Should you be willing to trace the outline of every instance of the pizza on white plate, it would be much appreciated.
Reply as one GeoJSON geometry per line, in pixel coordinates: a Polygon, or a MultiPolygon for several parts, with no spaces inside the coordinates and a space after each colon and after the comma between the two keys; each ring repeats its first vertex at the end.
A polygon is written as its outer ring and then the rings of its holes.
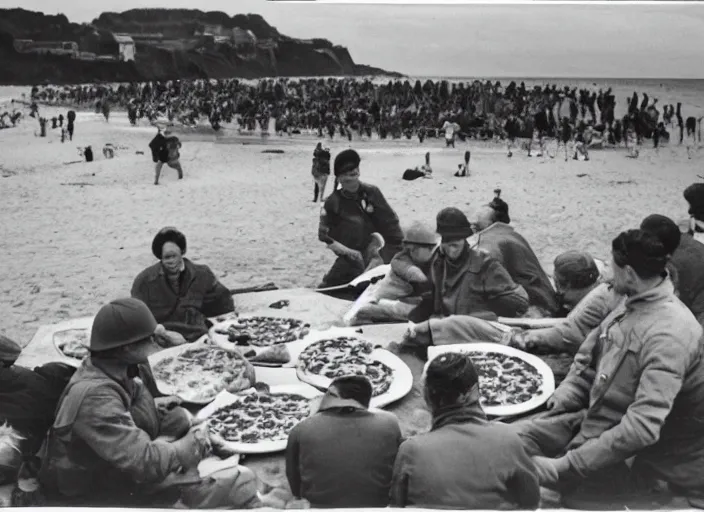
{"type": "Polygon", "coordinates": [[[89,355],[90,330],[86,329],[71,329],[57,332],[53,336],[55,345],[61,352],[64,356],[75,359],[81,360],[89,355]]]}
{"type": "Polygon", "coordinates": [[[468,350],[467,352],[471,358],[479,376],[480,394],[481,392],[480,403],[485,406],[501,406],[522,404],[527,402],[540,393],[543,385],[543,376],[534,366],[521,358],[497,352],[474,351],[468,350]]]}
{"type": "Polygon", "coordinates": [[[219,335],[226,336],[231,343],[242,346],[263,347],[269,347],[273,345],[293,342],[303,338],[310,332],[310,324],[291,318],[255,316],[246,317],[242,316],[219,325],[214,326],[214,332],[219,335]]]}
{"type": "Polygon", "coordinates": [[[234,393],[252,386],[255,381],[255,371],[251,364],[240,354],[209,345],[189,348],[177,355],[166,357],[153,365],[153,373],[156,380],[169,386],[169,391],[187,401],[201,402],[211,400],[219,393],[224,390],[234,393]]]}
{"type": "Polygon", "coordinates": [[[390,367],[380,361],[375,360],[371,355],[375,348],[371,343],[357,338],[345,336],[340,336],[333,338],[320,340],[311,344],[304,349],[299,356],[297,364],[297,371],[305,382],[307,376],[320,376],[332,379],[343,376],[358,375],[366,376],[372,384],[374,398],[388,391],[393,381],[394,373],[390,367]]]}
{"type": "Polygon", "coordinates": [[[235,395],[235,400],[231,403],[218,409],[208,417],[208,424],[210,431],[220,436],[226,441],[238,443],[253,444],[268,441],[279,441],[286,440],[293,427],[301,421],[309,416],[311,411],[311,399],[297,394],[289,393],[271,393],[251,389],[235,395]]]}

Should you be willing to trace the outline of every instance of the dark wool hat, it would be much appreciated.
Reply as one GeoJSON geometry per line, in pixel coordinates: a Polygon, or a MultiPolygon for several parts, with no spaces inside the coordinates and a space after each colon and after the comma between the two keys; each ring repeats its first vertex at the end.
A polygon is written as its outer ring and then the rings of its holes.
{"type": "Polygon", "coordinates": [[[456,400],[461,395],[473,388],[478,382],[478,374],[469,355],[465,353],[455,352],[448,352],[440,355],[433,359],[428,366],[426,373],[425,384],[431,398],[436,405],[447,404],[456,400]]]}
{"type": "Polygon", "coordinates": [[[495,220],[506,224],[510,224],[509,207],[507,203],[500,198],[501,190],[499,189],[494,190],[495,196],[493,200],[487,205],[497,212],[495,220]]]}
{"type": "Polygon", "coordinates": [[[170,242],[175,243],[181,250],[182,254],[185,254],[187,246],[185,235],[175,228],[173,227],[165,227],[158,232],[153,241],[152,246],[152,252],[157,259],[161,259],[163,247],[165,243],[170,242]]]}
{"type": "Polygon", "coordinates": [[[684,197],[690,206],[689,213],[695,216],[699,215],[704,217],[704,183],[696,183],[687,187],[684,192],[684,197]]]}
{"type": "Polygon", "coordinates": [[[95,317],[91,331],[90,346],[91,351],[98,352],[132,344],[145,339],[154,334],[157,324],[153,315],[144,302],[134,298],[116,299],[102,307],[95,317]]]}
{"type": "Polygon", "coordinates": [[[20,345],[5,336],[0,334],[0,363],[8,364],[12,365],[20,355],[22,349],[21,349],[20,345]]]}
{"type": "Polygon", "coordinates": [[[361,161],[359,154],[354,149],[346,149],[337,155],[334,162],[334,176],[340,176],[340,175],[358,168],[361,161]]]}
{"type": "Polygon", "coordinates": [[[555,277],[560,283],[568,286],[573,289],[581,289],[586,288],[596,283],[600,275],[597,265],[591,255],[585,252],[573,251],[568,251],[557,256],[554,262],[554,273],[555,277]]]}
{"type": "Polygon", "coordinates": [[[436,218],[436,231],[441,237],[443,242],[447,242],[465,239],[473,235],[473,231],[469,222],[465,214],[457,208],[453,207],[447,207],[440,211],[436,218]]]}

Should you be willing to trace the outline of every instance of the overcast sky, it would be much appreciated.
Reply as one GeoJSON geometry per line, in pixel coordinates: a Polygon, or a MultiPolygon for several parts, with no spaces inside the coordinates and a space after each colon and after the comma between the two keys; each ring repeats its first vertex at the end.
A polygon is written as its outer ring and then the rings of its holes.
{"type": "Polygon", "coordinates": [[[640,5],[354,5],[271,2],[259,0],[70,0],[63,2],[57,0],[0,0],[1,7],[20,7],[54,14],[62,11],[71,21],[82,22],[91,21],[104,11],[121,11],[133,8],[150,7],[194,8],[223,11],[231,15],[239,13],[259,13],[283,34],[301,38],[323,37],[347,47],[355,61],[411,75],[444,76],[704,78],[704,3],[640,5]]]}

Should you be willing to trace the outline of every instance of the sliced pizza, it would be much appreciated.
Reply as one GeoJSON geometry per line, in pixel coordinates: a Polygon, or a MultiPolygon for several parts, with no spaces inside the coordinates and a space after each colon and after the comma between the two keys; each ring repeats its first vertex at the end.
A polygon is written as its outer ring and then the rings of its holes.
{"type": "Polygon", "coordinates": [[[170,388],[170,392],[177,395],[186,401],[201,402],[211,400],[224,389],[234,393],[251,387],[255,380],[255,373],[253,367],[241,354],[207,345],[189,348],[179,354],[161,360],[153,366],[153,372],[157,382],[166,384],[170,388]]]}
{"type": "Polygon", "coordinates": [[[483,406],[500,406],[521,404],[529,401],[540,392],[543,384],[543,378],[541,374],[534,366],[520,358],[497,352],[476,352],[468,351],[479,376],[479,381],[481,397],[480,401],[483,406]]]}
{"type": "Polygon", "coordinates": [[[217,410],[209,416],[208,423],[210,431],[220,436],[226,441],[238,443],[254,444],[269,441],[279,441],[286,440],[294,426],[311,414],[311,399],[296,394],[286,393],[267,393],[252,389],[238,394],[233,402],[217,410]]]}
{"type": "Polygon", "coordinates": [[[253,316],[249,317],[242,317],[214,326],[214,333],[227,337],[229,341],[238,345],[260,347],[268,347],[273,345],[293,342],[303,338],[310,332],[310,324],[297,319],[273,317],[253,316]]]}
{"type": "Polygon", "coordinates": [[[342,336],[334,338],[321,340],[313,343],[304,349],[299,356],[297,364],[297,371],[304,376],[320,376],[332,379],[339,377],[353,375],[364,375],[370,380],[373,390],[373,396],[378,396],[388,391],[393,381],[393,370],[385,364],[371,357],[374,347],[371,343],[357,338],[342,336]]]}

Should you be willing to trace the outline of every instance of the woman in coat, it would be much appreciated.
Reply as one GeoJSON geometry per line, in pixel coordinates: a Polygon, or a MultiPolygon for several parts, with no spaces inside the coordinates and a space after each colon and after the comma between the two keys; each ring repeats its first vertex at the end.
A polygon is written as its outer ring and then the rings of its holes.
{"type": "Polygon", "coordinates": [[[213,317],[234,311],[234,302],[228,289],[220,283],[210,268],[205,265],[196,264],[184,257],[187,246],[185,236],[174,227],[164,227],[155,237],[152,244],[152,252],[159,261],[143,271],[135,278],[131,293],[132,297],[142,300],[149,308],[159,324],[163,326],[159,331],[159,342],[169,345],[193,342],[208,332],[208,317],[213,317]]]}

